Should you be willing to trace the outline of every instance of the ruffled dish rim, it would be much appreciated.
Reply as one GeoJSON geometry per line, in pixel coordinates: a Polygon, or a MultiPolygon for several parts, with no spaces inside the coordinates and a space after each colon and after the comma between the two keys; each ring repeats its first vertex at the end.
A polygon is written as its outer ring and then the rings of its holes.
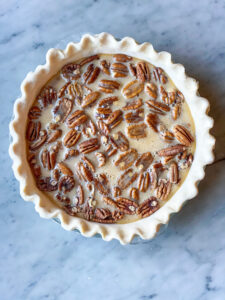
{"type": "Polygon", "coordinates": [[[198,191],[197,184],[205,177],[205,166],[213,162],[214,158],[213,151],[215,140],[209,131],[213,126],[213,119],[207,115],[209,108],[209,101],[199,96],[198,91],[198,82],[186,75],[184,67],[180,64],[174,64],[171,59],[171,55],[167,52],[156,52],[150,43],[138,44],[132,37],[126,37],[118,41],[110,34],[106,33],[96,35],[84,34],[79,43],[69,43],[65,50],[51,48],[47,53],[46,58],[46,63],[37,67],[34,72],[29,72],[21,85],[21,97],[16,100],[14,106],[14,117],[10,124],[10,133],[12,140],[9,149],[9,153],[13,161],[12,167],[15,175],[20,184],[20,193],[23,199],[34,203],[36,210],[42,218],[57,218],[60,222],[62,227],[67,230],[79,230],[81,234],[87,237],[91,237],[99,233],[106,242],[115,239],[119,240],[121,244],[127,244],[131,242],[135,236],[139,236],[143,239],[150,239],[154,237],[159,230],[161,225],[169,222],[171,214],[180,211],[184,203],[197,195],[198,191]],[[36,187],[31,171],[26,158],[26,143],[25,139],[26,119],[22,116],[27,115],[28,111],[41,87],[55,74],[59,71],[62,66],[79,58],[89,56],[98,53],[107,53],[111,54],[122,53],[148,61],[154,65],[163,68],[173,81],[176,87],[183,93],[191,111],[195,124],[196,144],[195,157],[186,179],[176,193],[157,211],[149,217],[132,223],[122,224],[101,224],[92,222],[76,217],[69,216],[65,211],[58,207],[36,187]]]}

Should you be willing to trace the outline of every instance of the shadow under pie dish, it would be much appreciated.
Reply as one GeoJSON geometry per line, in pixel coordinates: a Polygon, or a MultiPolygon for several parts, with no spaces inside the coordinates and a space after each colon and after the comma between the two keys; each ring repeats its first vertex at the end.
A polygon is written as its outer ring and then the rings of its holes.
{"type": "Polygon", "coordinates": [[[197,195],[197,184],[204,176],[204,167],[213,161],[214,139],[209,132],[213,125],[213,121],[207,114],[209,107],[208,101],[197,94],[198,82],[186,76],[183,65],[172,63],[170,54],[166,52],[157,53],[149,42],[139,45],[131,38],[127,37],[118,42],[111,34],[103,33],[95,36],[84,35],[79,43],[69,43],[65,50],[51,49],[47,53],[45,65],[38,66],[35,71],[28,74],[21,86],[22,96],[16,100],[14,107],[14,118],[10,125],[12,140],[10,147],[10,154],[13,160],[13,169],[16,177],[20,182],[20,193],[25,200],[34,202],[40,216],[46,218],[58,218],[64,229],[71,230],[78,229],[82,234],[89,237],[99,233],[104,240],[118,239],[122,244],[129,243],[136,234],[145,240],[154,237],[160,226],[168,222],[170,214],[179,211],[185,201],[197,195]]]}

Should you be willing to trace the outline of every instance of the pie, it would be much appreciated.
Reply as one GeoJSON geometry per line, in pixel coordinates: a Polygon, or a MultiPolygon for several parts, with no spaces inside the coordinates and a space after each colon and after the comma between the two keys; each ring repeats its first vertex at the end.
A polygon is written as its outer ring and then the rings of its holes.
{"type": "Polygon", "coordinates": [[[185,75],[183,66],[172,63],[169,53],[156,53],[150,44],[138,45],[132,38],[125,38],[121,41],[116,41],[111,35],[104,33],[96,36],[85,35],[79,44],[70,43],[64,51],[56,49],[49,50],[46,64],[37,68],[34,73],[29,73],[22,85],[22,97],[16,101],[14,108],[15,116],[10,125],[10,129],[13,140],[10,146],[10,154],[14,162],[13,167],[15,174],[21,185],[21,195],[26,200],[33,201],[41,216],[49,218],[58,218],[65,229],[78,229],[88,237],[99,232],[106,241],[116,237],[123,243],[129,243],[136,234],[144,238],[152,238],[162,223],[168,222],[170,213],[178,211],[186,200],[194,197],[197,193],[196,183],[204,177],[204,167],[213,160],[212,150],[214,145],[214,138],[208,133],[214,122],[207,116],[208,102],[197,94],[197,82],[185,75]]]}

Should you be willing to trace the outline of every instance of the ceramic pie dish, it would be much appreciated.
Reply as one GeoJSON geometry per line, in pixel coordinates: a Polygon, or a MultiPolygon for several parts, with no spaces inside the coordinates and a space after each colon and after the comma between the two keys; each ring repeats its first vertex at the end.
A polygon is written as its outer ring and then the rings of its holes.
{"type": "Polygon", "coordinates": [[[187,77],[183,65],[172,63],[170,54],[166,52],[157,53],[149,43],[137,44],[130,36],[118,41],[108,33],[96,35],[84,35],[79,43],[69,43],[65,50],[51,49],[47,53],[45,65],[41,65],[27,75],[21,86],[22,95],[14,104],[14,118],[10,124],[10,132],[12,139],[9,152],[13,162],[13,171],[20,184],[20,192],[23,199],[34,203],[36,211],[44,218],[57,218],[65,230],[78,230],[85,236],[90,237],[99,233],[104,240],[118,239],[122,244],[130,243],[136,235],[144,239],[153,238],[162,224],[167,224],[171,214],[179,211],[184,203],[198,194],[197,184],[204,176],[204,167],[213,161],[213,149],[215,141],[209,132],[213,125],[213,120],[207,115],[209,108],[209,102],[198,95],[198,83],[194,79],[187,77]]]}

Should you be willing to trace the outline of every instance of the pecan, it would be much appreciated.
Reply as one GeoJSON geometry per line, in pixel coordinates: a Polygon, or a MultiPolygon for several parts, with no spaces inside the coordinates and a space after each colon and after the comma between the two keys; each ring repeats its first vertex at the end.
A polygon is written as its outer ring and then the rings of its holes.
{"type": "Polygon", "coordinates": [[[95,168],[93,164],[87,157],[83,155],[81,158],[85,165],[93,172],[95,172],[95,168]]]}
{"type": "Polygon", "coordinates": [[[99,59],[99,55],[92,55],[94,56],[90,56],[85,58],[81,61],[79,65],[82,66],[83,66],[88,63],[94,60],[98,60],[99,59]]]}
{"type": "Polygon", "coordinates": [[[116,200],[116,203],[119,210],[126,214],[131,215],[135,214],[136,212],[137,207],[138,209],[138,204],[134,201],[127,198],[122,197],[118,197],[116,200]]]}
{"type": "Polygon", "coordinates": [[[55,107],[54,107],[53,111],[54,117],[56,122],[64,122],[70,113],[72,109],[73,105],[73,102],[70,100],[66,98],[62,98],[62,100],[61,98],[55,107]]]}
{"type": "Polygon", "coordinates": [[[153,75],[155,80],[163,84],[165,84],[168,80],[164,72],[161,68],[157,67],[155,67],[153,71],[153,75]]]}
{"type": "Polygon", "coordinates": [[[83,75],[83,79],[85,83],[86,83],[92,73],[94,69],[94,64],[92,64],[88,65],[88,66],[85,73],[83,75]]]}
{"type": "Polygon", "coordinates": [[[110,65],[106,60],[101,60],[103,61],[100,61],[101,68],[104,74],[105,73],[106,75],[110,75],[110,69],[109,71],[110,65]]]}
{"type": "Polygon", "coordinates": [[[171,182],[168,181],[164,179],[160,179],[159,182],[158,186],[156,190],[156,197],[161,200],[167,200],[169,194],[171,190],[171,182]]]}
{"type": "Polygon", "coordinates": [[[178,183],[179,176],[179,172],[177,163],[176,162],[172,162],[169,169],[170,175],[170,182],[175,184],[178,183]]]}
{"type": "Polygon", "coordinates": [[[133,187],[130,189],[130,194],[129,192],[130,198],[132,198],[134,200],[138,201],[139,199],[139,192],[137,188],[133,187]]]}
{"type": "Polygon", "coordinates": [[[135,112],[130,112],[126,114],[125,115],[125,119],[127,123],[137,123],[144,120],[144,110],[145,109],[141,108],[134,111],[135,112]]]}
{"type": "Polygon", "coordinates": [[[87,140],[79,144],[79,150],[80,152],[85,154],[88,153],[92,152],[100,148],[100,146],[99,142],[97,138],[94,138],[87,140]]]}
{"type": "Polygon", "coordinates": [[[146,192],[149,186],[150,180],[149,172],[144,172],[146,173],[141,172],[138,179],[138,190],[141,192],[146,192]]]}
{"type": "Polygon", "coordinates": [[[125,135],[120,131],[116,132],[118,133],[113,134],[114,140],[114,141],[116,145],[120,150],[121,151],[123,152],[128,150],[129,148],[129,142],[125,135]]]}
{"type": "Polygon", "coordinates": [[[121,196],[122,193],[120,188],[118,187],[114,187],[113,190],[113,197],[117,197],[121,196]]]}
{"type": "Polygon", "coordinates": [[[101,120],[100,119],[97,123],[97,126],[99,130],[102,134],[107,135],[109,134],[109,129],[107,125],[101,120]]]}
{"type": "Polygon", "coordinates": [[[98,107],[97,110],[96,108],[97,116],[101,118],[101,115],[104,120],[104,118],[108,118],[108,116],[112,113],[112,109],[111,108],[103,107],[98,107]]]}
{"type": "Polygon", "coordinates": [[[170,111],[170,107],[167,105],[166,104],[151,100],[147,100],[149,101],[146,101],[146,103],[149,107],[151,112],[152,111],[154,113],[160,114],[162,115],[167,112],[170,111]]]}
{"type": "Polygon", "coordinates": [[[115,210],[115,211],[112,212],[112,217],[114,221],[115,222],[122,219],[124,217],[124,213],[120,211],[115,210]]]}
{"type": "Polygon", "coordinates": [[[52,178],[58,182],[58,181],[60,177],[60,173],[58,169],[54,169],[52,172],[52,178]]]}
{"type": "Polygon", "coordinates": [[[87,95],[84,99],[81,105],[83,108],[87,108],[86,107],[91,105],[95,102],[96,102],[99,97],[100,97],[100,94],[97,90],[96,92],[92,92],[87,95]]]}
{"type": "Polygon", "coordinates": [[[135,77],[136,77],[137,73],[136,67],[131,63],[129,63],[128,67],[131,74],[132,75],[135,77]]]}
{"type": "Polygon", "coordinates": [[[140,204],[137,210],[137,214],[141,215],[142,218],[148,217],[149,216],[159,209],[159,204],[158,200],[154,197],[153,196],[151,197],[143,202],[144,203],[140,204]]]}
{"type": "Polygon", "coordinates": [[[58,185],[57,181],[51,179],[51,177],[46,177],[44,178],[38,178],[36,184],[39,190],[49,192],[56,191],[58,189],[58,185]]]}
{"type": "Polygon", "coordinates": [[[156,132],[158,132],[158,127],[157,129],[158,121],[159,121],[158,118],[157,114],[151,113],[149,113],[146,117],[146,121],[150,128],[154,130],[156,132]]]}
{"type": "Polygon", "coordinates": [[[173,120],[178,120],[176,119],[180,116],[181,110],[181,108],[179,103],[177,103],[173,106],[172,111],[172,116],[173,120]]]}
{"type": "Polygon", "coordinates": [[[181,144],[187,146],[187,147],[191,145],[191,144],[194,140],[193,136],[191,134],[188,129],[183,126],[179,125],[175,125],[177,126],[174,126],[173,131],[176,138],[181,144]]]}
{"type": "Polygon", "coordinates": [[[81,75],[80,64],[72,63],[70,63],[66,65],[62,68],[61,72],[64,78],[68,80],[75,80],[79,79],[81,75]]]}
{"type": "Polygon", "coordinates": [[[116,155],[117,149],[115,148],[110,144],[111,145],[108,145],[106,149],[106,153],[107,157],[110,157],[114,155],[115,153],[116,155]]]}
{"type": "Polygon", "coordinates": [[[145,91],[154,101],[157,97],[157,86],[153,83],[150,83],[146,84],[145,89],[145,91]]]}
{"type": "Polygon", "coordinates": [[[184,151],[186,148],[185,146],[180,144],[176,144],[176,145],[162,149],[163,150],[158,151],[158,155],[161,156],[174,156],[184,151]]]}
{"type": "Polygon", "coordinates": [[[111,213],[110,210],[101,208],[96,208],[95,211],[95,217],[98,219],[104,220],[108,218],[109,217],[111,217],[111,213]]]}
{"type": "Polygon", "coordinates": [[[43,167],[49,169],[47,170],[51,170],[54,169],[56,162],[56,158],[57,152],[52,150],[49,151],[46,149],[42,151],[41,156],[41,160],[43,167]]]}
{"type": "Polygon", "coordinates": [[[148,63],[143,62],[139,62],[136,67],[136,72],[138,80],[142,81],[140,82],[150,81],[151,77],[149,68],[147,64],[148,63]]]}
{"type": "Polygon", "coordinates": [[[46,107],[50,104],[52,104],[57,98],[57,93],[55,89],[53,87],[49,86],[47,87],[45,87],[41,92],[38,97],[38,102],[40,103],[41,107],[45,108],[46,107]]]}
{"type": "Polygon", "coordinates": [[[129,169],[127,170],[122,174],[118,180],[118,185],[121,190],[123,190],[127,188],[129,186],[136,180],[138,175],[137,173],[133,173],[133,169],[129,169]]]}
{"type": "Polygon", "coordinates": [[[119,167],[120,170],[125,170],[129,168],[134,162],[137,158],[138,154],[137,150],[132,148],[133,149],[130,149],[124,153],[120,154],[120,155],[116,161],[115,160],[115,165],[119,167]]]}
{"type": "Polygon", "coordinates": [[[176,91],[176,97],[175,102],[178,103],[182,103],[184,100],[184,96],[180,91],[176,91]]]}
{"type": "Polygon", "coordinates": [[[124,107],[121,108],[126,111],[129,110],[133,110],[137,109],[143,105],[143,102],[141,98],[137,99],[136,101],[136,99],[131,101],[132,102],[128,102],[124,107]]]}
{"type": "Polygon", "coordinates": [[[34,141],[39,138],[40,131],[41,127],[41,123],[39,122],[37,122],[29,121],[27,126],[26,137],[28,141],[34,141]]]}
{"type": "Polygon", "coordinates": [[[139,139],[141,138],[145,138],[147,135],[145,130],[147,126],[145,125],[147,124],[142,123],[140,124],[136,124],[128,126],[127,129],[128,136],[131,138],[139,139]]]}
{"type": "Polygon", "coordinates": [[[52,131],[49,133],[48,134],[47,143],[49,144],[56,141],[62,134],[62,130],[61,129],[57,129],[57,130],[52,131]]]}
{"type": "Polygon", "coordinates": [[[105,93],[113,93],[115,89],[119,89],[120,85],[120,83],[116,81],[103,79],[101,80],[100,81],[98,87],[100,88],[98,89],[105,93]]]}
{"type": "Polygon", "coordinates": [[[57,193],[56,196],[55,196],[58,201],[64,205],[69,205],[71,201],[70,202],[70,198],[65,196],[66,195],[62,195],[59,193],[57,193]]]}
{"type": "Polygon", "coordinates": [[[101,167],[105,165],[106,163],[106,158],[104,154],[100,152],[96,152],[95,155],[98,161],[98,167],[101,167]]]}
{"type": "Polygon", "coordinates": [[[121,63],[112,63],[111,65],[111,69],[113,73],[113,75],[115,78],[122,77],[126,77],[128,72],[127,66],[121,63]]]}
{"type": "Polygon", "coordinates": [[[115,202],[112,198],[105,196],[101,199],[105,202],[105,203],[114,207],[117,208],[117,205],[116,200],[115,202]]]}
{"type": "Polygon", "coordinates": [[[109,188],[104,181],[102,182],[100,182],[102,181],[96,178],[94,178],[94,184],[96,189],[98,190],[100,194],[105,195],[105,196],[109,194],[110,191],[109,188]]]}
{"type": "Polygon", "coordinates": [[[174,138],[174,134],[166,129],[164,125],[160,124],[159,123],[158,129],[160,136],[163,140],[167,142],[171,142],[174,138]]]}
{"type": "Polygon", "coordinates": [[[43,131],[40,131],[38,139],[37,139],[30,144],[29,148],[31,151],[35,151],[41,147],[45,142],[47,138],[47,134],[46,130],[41,130],[43,131]]]}
{"type": "Polygon", "coordinates": [[[71,128],[75,128],[73,127],[79,126],[84,123],[88,120],[88,118],[84,111],[82,110],[77,110],[71,114],[67,119],[67,123],[66,121],[68,127],[71,128]]]}
{"type": "Polygon", "coordinates": [[[155,168],[154,168],[150,171],[150,175],[151,187],[152,189],[156,189],[158,184],[158,176],[157,172],[155,168]]]}
{"type": "Polygon", "coordinates": [[[107,119],[105,123],[108,125],[110,129],[112,129],[119,125],[122,121],[123,120],[122,118],[122,114],[123,114],[121,110],[116,110],[110,114],[107,119]]]}
{"type": "Polygon", "coordinates": [[[59,190],[60,191],[64,191],[62,192],[66,193],[70,191],[74,188],[75,185],[75,181],[73,177],[68,176],[64,176],[60,178],[58,186],[59,190]]]}
{"type": "Polygon", "coordinates": [[[84,204],[84,199],[85,201],[84,196],[84,192],[82,187],[83,186],[79,184],[76,190],[76,195],[78,196],[76,196],[78,200],[78,205],[80,205],[84,204]]]}
{"type": "Polygon", "coordinates": [[[65,96],[65,94],[67,90],[67,87],[72,83],[69,81],[64,85],[62,86],[58,92],[58,98],[60,98],[64,96],[65,96]]]}
{"type": "Polygon", "coordinates": [[[84,162],[79,162],[76,166],[76,173],[80,180],[84,180],[88,182],[92,182],[93,180],[93,175],[90,169],[87,168],[83,163],[84,162]]]}
{"type": "Polygon", "coordinates": [[[160,85],[160,94],[162,101],[166,103],[168,106],[170,103],[170,99],[168,94],[162,85],[161,87],[160,85]]]}
{"type": "Polygon", "coordinates": [[[119,100],[117,96],[110,96],[112,97],[107,97],[100,100],[99,102],[99,106],[109,106],[113,104],[114,102],[119,100]]]}
{"type": "Polygon", "coordinates": [[[32,171],[35,177],[38,178],[41,176],[41,167],[39,165],[35,164],[36,165],[31,166],[32,171]]]}
{"type": "Polygon", "coordinates": [[[70,148],[76,144],[80,138],[81,137],[81,133],[74,129],[71,129],[65,136],[63,140],[63,143],[65,147],[70,148]]]}
{"type": "Polygon", "coordinates": [[[96,135],[96,131],[97,133],[96,128],[96,127],[95,123],[91,120],[90,119],[87,125],[88,130],[92,135],[96,135]]]}
{"type": "Polygon", "coordinates": [[[32,106],[29,111],[28,113],[28,117],[30,120],[37,119],[40,117],[41,113],[41,109],[37,106],[32,106]]]}
{"type": "Polygon", "coordinates": [[[127,62],[132,60],[132,57],[130,56],[128,56],[124,54],[116,54],[114,55],[113,56],[114,60],[116,60],[118,62],[127,62]]]}
{"type": "Polygon", "coordinates": [[[87,71],[83,74],[84,82],[88,84],[94,83],[96,80],[100,72],[100,68],[98,67],[94,67],[94,65],[92,64],[90,64],[87,69],[87,71]]]}
{"type": "Polygon", "coordinates": [[[57,165],[58,168],[63,175],[66,175],[71,177],[73,176],[73,172],[71,170],[65,163],[61,162],[60,161],[57,165]]]}
{"type": "Polygon", "coordinates": [[[83,95],[83,91],[82,87],[78,82],[74,82],[74,83],[68,86],[68,93],[73,99],[77,99],[76,100],[79,105],[81,104],[83,95]]]}
{"type": "Polygon", "coordinates": [[[64,160],[66,160],[72,157],[78,156],[79,155],[79,151],[74,149],[69,149],[67,153],[65,155],[64,160]]]}
{"type": "Polygon", "coordinates": [[[132,81],[125,85],[125,86],[122,91],[124,96],[126,97],[124,98],[130,99],[128,98],[132,98],[136,96],[142,92],[144,88],[144,84],[139,82],[138,80],[133,80],[135,81],[132,81]]]}
{"type": "Polygon", "coordinates": [[[168,157],[164,157],[163,161],[163,165],[165,165],[175,157],[173,156],[166,156],[168,157]]]}
{"type": "Polygon", "coordinates": [[[84,210],[85,215],[84,213],[84,215],[85,219],[90,220],[93,218],[94,214],[94,208],[89,206],[89,204],[87,204],[84,210]]]}
{"type": "Polygon", "coordinates": [[[135,163],[136,168],[137,167],[142,167],[140,168],[144,171],[149,167],[153,160],[153,157],[151,153],[149,152],[145,152],[147,153],[143,153],[135,163]]]}

